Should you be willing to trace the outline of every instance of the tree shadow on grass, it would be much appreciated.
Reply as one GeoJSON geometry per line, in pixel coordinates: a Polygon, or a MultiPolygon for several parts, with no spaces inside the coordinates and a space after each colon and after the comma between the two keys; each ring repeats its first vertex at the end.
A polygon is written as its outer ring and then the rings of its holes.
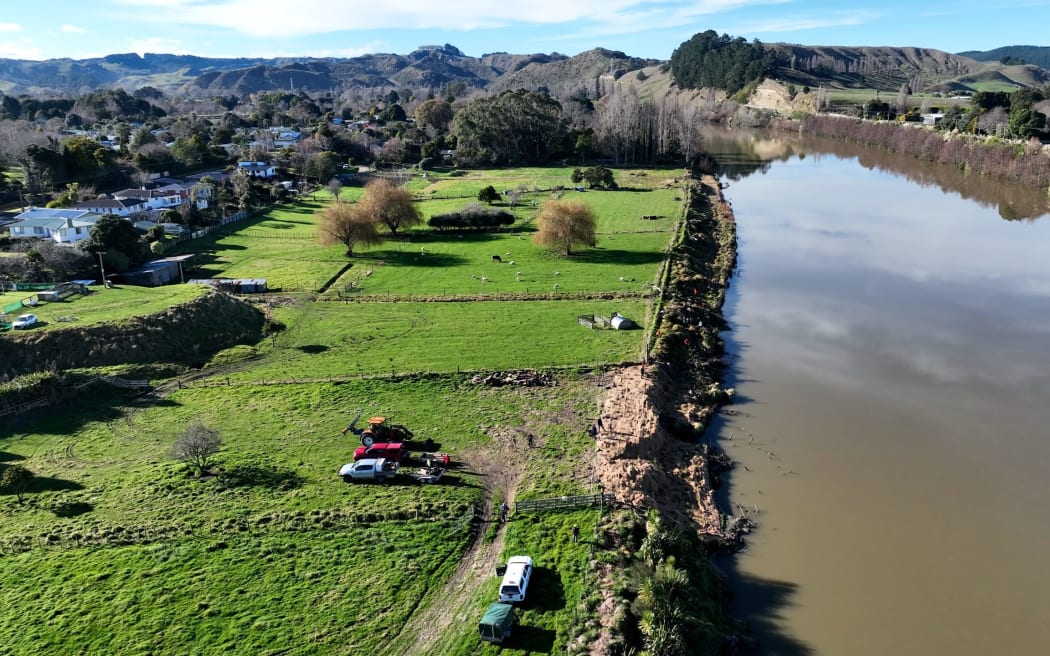
{"type": "Polygon", "coordinates": [[[25,460],[25,456],[4,451],[0,451],[0,463],[10,463],[17,462],[25,460]]]}
{"type": "Polygon", "coordinates": [[[414,251],[396,251],[385,250],[381,251],[371,251],[365,256],[360,257],[362,263],[366,261],[373,264],[383,261],[386,265],[399,266],[410,266],[434,268],[461,266],[467,262],[466,258],[456,255],[441,253],[422,253],[414,251]]]}
{"type": "Polygon", "coordinates": [[[294,470],[273,465],[240,464],[229,467],[218,475],[217,481],[220,486],[227,489],[242,487],[253,487],[279,491],[285,491],[295,489],[302,486],[304,479],[294,470]]]}
{"type": "Polygon", "coordinates": [[[521,608],[540,612],[548,612],[561,610],[566,607],[566,595],[560,572],[554,568],[535,566],[531,576],[525,602],[521,604],[521,608]]]}
{"type": "Polygon", "coordinates": [[[51,512],[58,517],[65,518],[71,518],[80,516],[94,510],[94,506],[87,502],[75,501],[69,502],[60,502],[52,505],[51,512]]]}
{"type": "Polygon", "coordinates": [[[304,353],[314,355],[323,353],[329,350],[329,346],[319,345],[303,345],[296,348],[300,351],[304,353]]]}
{"type": "Polygon", "coordinates": [[[512,628],[512,634],[503,642],[504,646],[530,653],[548,654],[552,653],[556,635],[554,630],[531,625],[517,625],[512,628]]]}
{"type": "Polygon", "coordinates": [[[627,266],[632,265],[651,265],[663,261],[664,253],[654,252],[628,251],[624,250],[600,247],[583,251],[570,256],[571,261],[593,264],[615,264],[627,266]]]}

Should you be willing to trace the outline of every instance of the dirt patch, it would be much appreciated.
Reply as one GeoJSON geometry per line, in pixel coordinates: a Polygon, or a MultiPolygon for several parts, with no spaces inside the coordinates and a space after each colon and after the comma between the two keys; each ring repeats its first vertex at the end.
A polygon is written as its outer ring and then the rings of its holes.
{"type": "Polygon", "coordinates": [[[706,460],[699,446],[684,442],[669,434],[658,418],[663,409],[654,407],[654,400],[671,403],[643,372],[644,367],[636,366],[617,370],[611,375],[602,406],[602,427],[597,436],[596,472],[605,492],[614,495],[618,501],[637,508],[655,508],[668,520],[685,529],[713,535],[720,533],[720,516],[715,507],[711,478],[708,473],[706,460]]]}

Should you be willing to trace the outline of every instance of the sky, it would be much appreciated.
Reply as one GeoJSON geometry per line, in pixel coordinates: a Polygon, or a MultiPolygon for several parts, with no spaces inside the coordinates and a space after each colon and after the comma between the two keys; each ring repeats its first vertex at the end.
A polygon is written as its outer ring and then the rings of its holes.
{"type": "Polygon", "coordinates": [[[352,0],[14,0],[3,0],[0,12],[0,59],[94,58],[114,53],[167,53],[219,57],[351,57],[372,53],[407,54],[422,45],[452,44],[468,55],[477,57],[491,52],[577,54],[596,47],[622,51],[632,56],[667,60],[675,48],[694,34],[708,30],[745,39],[811,45],[924,47],[947,51],[986,50],[1008,45],[1050,45],[1050,2],[1026,0],[849,0],[526,0],[384,0],[373,2],[352,0]]]}

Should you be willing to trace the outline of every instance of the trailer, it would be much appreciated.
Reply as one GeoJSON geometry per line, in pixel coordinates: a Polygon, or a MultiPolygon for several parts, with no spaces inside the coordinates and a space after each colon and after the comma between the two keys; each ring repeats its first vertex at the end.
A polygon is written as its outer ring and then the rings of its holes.
{"type": "Polygon", "coordinates": [[[422,467],[409,474],[412,479],[423,484],[429,484],[436,483],[442,478],[446,471],[443,467],[422,467]]]}

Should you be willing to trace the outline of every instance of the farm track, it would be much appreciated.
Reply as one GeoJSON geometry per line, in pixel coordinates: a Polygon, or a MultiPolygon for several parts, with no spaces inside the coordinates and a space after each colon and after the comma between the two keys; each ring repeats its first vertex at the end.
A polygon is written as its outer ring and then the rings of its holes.
{"type": "Polygon", "coordinates": [[[493,539],[486,540],[486,525],[497,520],[496,496],[498,491],[503,501],[512,507],[521,470],[521,451],[497,438],[495,450],[481,450],[465,455],[464,461],[475,471],[483,475],[484,495],[481,512],[482,519],[477,523],[472,541],[449,580],[436,592],[433,600],[421,612],[413,614],[394,642],[404,644],[401,654],[408,656],[423,656],[438,652],[437,648],[451,627],[469,626],[479,615],[479,607],[476,600],[478,591],[493,575],[494,569],[503,550],[506,524],[500,523],[493,539]]]}

